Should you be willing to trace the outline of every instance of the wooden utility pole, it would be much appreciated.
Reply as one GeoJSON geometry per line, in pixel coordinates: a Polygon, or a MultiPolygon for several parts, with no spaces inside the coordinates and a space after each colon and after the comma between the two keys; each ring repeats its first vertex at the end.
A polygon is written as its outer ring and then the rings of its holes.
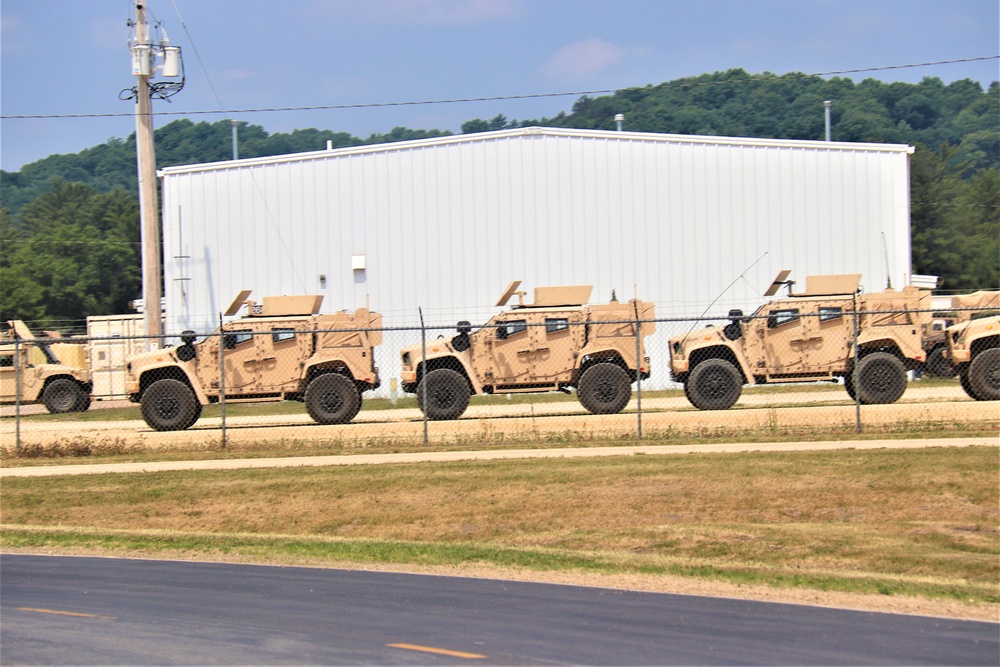
{"type": "Polygon", "coordinates": [[[162,318],[161,306],[162,290],[162,277],[155,153],[149,81],[152,74],[153,61],[146,15],[146,0],[136,0],[136,42],[133,48],[138,48],[138,55],[133,50],[133,66],[137,78],[136,99],[136,136],[141,233],[144,316],[145,328],[151,347],[157,348],[162,346],[162,318]]]}

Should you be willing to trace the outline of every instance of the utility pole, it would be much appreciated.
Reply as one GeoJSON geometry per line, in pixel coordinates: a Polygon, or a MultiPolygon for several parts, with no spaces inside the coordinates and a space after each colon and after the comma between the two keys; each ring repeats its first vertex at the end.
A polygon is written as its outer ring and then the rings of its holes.
{"type": "Polygon", "coordinates": [[[135,110],[138,177],[140,208],[144,317],[145,328],[151,347],[157,348],[162,345],[162,314],[161,310],[162,282],[160,235],[152,113],[149,80],[153,72],[153,56],[146,16],[146,0],[136,0],[135,44],[133,48],[133,73],[137,76],[136,105],[135,110]]]}

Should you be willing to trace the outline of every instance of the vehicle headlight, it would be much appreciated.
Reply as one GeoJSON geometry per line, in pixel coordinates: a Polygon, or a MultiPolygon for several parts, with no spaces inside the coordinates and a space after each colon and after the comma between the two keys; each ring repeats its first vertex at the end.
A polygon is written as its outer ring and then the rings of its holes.
{"type": "Polygon", "coordinates": [[[408,366],[411,364],[411,360],[410,353],[405,351],[402,355],[402,364],[408,366]]]}

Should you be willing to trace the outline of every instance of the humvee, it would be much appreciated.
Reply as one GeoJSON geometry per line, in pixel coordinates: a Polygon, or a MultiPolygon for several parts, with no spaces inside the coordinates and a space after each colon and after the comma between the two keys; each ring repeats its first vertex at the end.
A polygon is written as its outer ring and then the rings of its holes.
{"type": "Polygon", "coordinates": [[[92,379],[88,370],[62,364],[45,341],[36,338],[22,320],[13,320],[8,322],[9,329],[4,332],[0,344],[0,404],[28,404],[41,402],[50,413],[83,412],[91,406],[92,379]],[[42,363],[36,363],[36,356],[41,355],[42,363]]]}
{"type": "Polygon", "coordinates": [[[739,310],[729,311],[730,323],[724,326],[712,326],[672,338],[669,343],[672,379],[683,384],[686,396],[693,405],[703,410],[729,409],[739,398],[743,386],[780,382],[810,382],[842,378],[849,395],[864,404],[891,403],[899,399],[907,385],[907,371],[919,368],[926,358],[921,345],[923,326],[930,318],[930,293],[913,287],[870,294],[859,294],[860,275],[807,276],[805,292],[792,295],[788,271],[782,271],[764,296],[773,296],[782,285],[789,286],[789,297],[767,303],[748,318],[739,310]],[[859,313],[857,351],[854,345],[855,316],[850,313],[859,313]]]}
{"type": "Polygon", "coordinates": [[[620,303],[613,297],[609,304],[587,305],[593,286],[536,287],[532,304],[524,304],[524,291],[517,291],[520,281],[512,282],[495,305],[503,308],[516,293],[519,303],[506,312],[496,315],[474,333],[468,320],[458,322],[456,336],[426,342],[426,359],[422,351],[425,344],[417,343],[401,350],[401,389],[417,395],[418,404],[429,420],[455,420],[465,412],[472,394],[504,394],[576,390],[579,402],[593,414],[610,414],[622,411],[631,397],[631,384],[639,378],[648,379],[650,370],[649,358],[645,355],[643,339],[655,331],[655,304],[636,300],[620,303]],[[641,321],[637,345],[636,321],[641,321]]]}
{"type": "Polygon", "coordinates": [[[926,354],[924,370],[928,375],[940,377],[954,377],[957,371],[948,356],[948,344],[945,329],[970,320],[985,314],[997,314],[1000,310],[1000,291],[980,291],[951,297],[951,306],[953,311],[936,316],[925,330],[923,346],[926,354]]]}
{"type": "Polygon", "coordinates": [[[962,387],[971,398],[982,401],[991,401],[1000,400],[1000,316],[993,315],[976,319],[955,325],[946,330],[949,348],[949,358],[957,370],[962,387]]]}
{"type": "Polygon", "coordinates": [[[311,417],[320,424],[347,423],[361,408],[361,392],[379,387],[380,382],[373,349],[381,342],[381,315],[361,308],[353,313],[317,314],[324,298],[320,295],[265,297],[260,305],[246,299],[251,291],[244,290],[224,314],[231,317],[246,305],[246,316],[224,323],[217,332],[196,343],[195,331],[182,332],[180,346],[139,354],[126,360],[126,391],[133,402],[139,402],[146,424],[159,431],[184,430],[196,422],[204,405],[218,402],[223,395],[227,402],[255,402],[293,400],[304,402],[311,417]],[[225,371],[220,374],[220,357],[225,371]]]}

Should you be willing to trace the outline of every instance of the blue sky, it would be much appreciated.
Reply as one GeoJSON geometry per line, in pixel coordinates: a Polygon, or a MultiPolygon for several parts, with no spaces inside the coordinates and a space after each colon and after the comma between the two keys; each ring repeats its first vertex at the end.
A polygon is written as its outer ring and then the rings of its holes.
{"type": "MultiPolygon", "coordinates": [[[[398,126],[458,131],[465,120],[503,115],[510,119],[537,119],[570,110],[576,96],[481,102],[276,112],[250,112],[254,109],[427,101],[619,89],[734,68],[750,71],[824,73],[1000,55],[1000,4],[995,0],[687,0],[147,0],[150,16],[160,20],[172,43],[182,47],[188,84],[171,102],[155,101],[158,127],[178,118],[212,122],[228,118],[260,125],[272,133],[312,127],[366,136],[398,126]]],[[[135,0],[2,0],[0,7],[0,116],[110,114],[100,118],[0,119],[0,166],[9,172],[54,153],[71,153],[134,132],[133,103],[119,100],[119,92],[134,85],[127,43],[135,0]]],[[[929,75],[948,82],[969,77],[986,85],[1000,78],[1000,61],[993,60],[846,74],[850,78],[916,82],[929,75]]]]}

